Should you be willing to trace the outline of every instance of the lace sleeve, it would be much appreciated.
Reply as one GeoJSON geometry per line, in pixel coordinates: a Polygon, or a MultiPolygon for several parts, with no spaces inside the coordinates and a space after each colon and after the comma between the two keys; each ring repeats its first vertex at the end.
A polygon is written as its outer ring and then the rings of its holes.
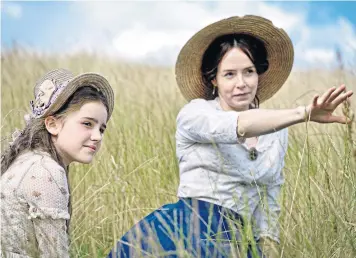
{"type": "Polygon", "coordinates": [[[41,255],[40,257],[69,257],[68,251],[69,247],[66,223],[70,216],[68,211],[69,195],[66,173],[63,168],[52,160],[48,160],[48,158],[44,158],[33,165],[24,178],[21,184],[22,191],[26,201],[29,206],[29,215],[28,219],[32,220],[34,227],[36,237],[41,255]]]}

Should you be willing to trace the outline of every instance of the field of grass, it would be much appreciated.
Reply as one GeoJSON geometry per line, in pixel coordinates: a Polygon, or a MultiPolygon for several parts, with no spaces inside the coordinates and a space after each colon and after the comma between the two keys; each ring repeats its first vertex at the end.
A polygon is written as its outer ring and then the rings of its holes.
{"type": "MultiPolygon", "coordinates": [[[[49,70],[61,67],[69,69],[76,73],[92,71],[101,73],[108,78],[114,88],[116,96],[114,113],[108,125],[102,148],[92,165],[73,164],[70,169],[70,181],[73,209],[70,232],[71,241],[71,251],[74,257],[104,257],[114,245],[117,239],[136,222],[155,209],[166,203],[177,201],[176,194],[179,181],[179,174],[175,151],[175,119],[179,110],[186,102],[181,95],[175,81],[173,68],[161,68],[119,63],[102,58],[84,55],[49,57],[39,57],[14,51],[2,54],[1,130],[2,150],[7,143],[6,137],[10,136],[15,127],[21,128],[25,125],[23,117],[29,110],[29,102],[32,98],[32,91],[35,81],[49,70]]],[[[305,257],[309,258],[330,257],[356,257],[356,126],[354,121],[351,127],[340,125],[300,124],[290,128],[289,145],[284,172],[286,180],[281,197],[282,214],[280,219],[281,237],[281,257],[305,257]]],[[[262,105],[262,108],[291,108],[301,104],[307,104],[315,92],[322,92],[326,89],[344,82],[348,88],[356,91],[356,76],[342,71],[331,72],[314,70],[305,72],[293,72],[283,88],[270,100],[262,105]]],[[[351,111],[355,112],[356,104],[351,102],[351,111]]]]}

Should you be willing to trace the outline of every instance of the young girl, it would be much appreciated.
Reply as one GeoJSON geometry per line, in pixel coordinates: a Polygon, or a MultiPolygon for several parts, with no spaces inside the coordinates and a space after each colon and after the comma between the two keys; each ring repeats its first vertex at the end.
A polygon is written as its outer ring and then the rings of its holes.
{"type": "Polygon", "coordinates": [[[52,258],[57,257],[64,258],[69,257],[69,250],[68,229],[70,217],[70,196],[68,184],[68,168],[71,162],[90,163],[95,155],[99,150],[107,123],[112,113],[114,104],[114,96],[112,88],[106,79],[100,75],[92,73],[82,74],[76,77],[70,72],[64,69],[58,69],[48,73],[36,83],[34,90],[35,100],[30,102],[32,112],[25,116],[27,126],[20,132],[16,132],[14,140],[4,152],[1,158],[1,257],[45,257],[52,258]]]}
{"type": "Polygon", "coordinates": [[[288,140],[287,127],[304,122],[306,118],[317,123],[347,123],[346,118],[333,115],[334,110],[345,100],[352,95],[351,91],[343,93],[346,87],[331,88],[320,97],[316,96],[308,106],[281,110],[259,109],[259,104],[273,96],[282,86],[288,77],[292,67],[294,54],[292,42],[286,33],[273,25],[270,21],[258,16],[244,16],[225,19],[212,24],[199,31],[188,41],[179,54],[176,66],[176,78],[182,94],[189,102],[180,111],[177,117],[176,144],[177,158],[179,162],[180,180],[178,191],[179,202],[165,205],[150,214],[129,230],[120,240],[109,256],[116,257],[139,257],[146,254],[157,257],[185,257],[260,257],[267,247],[279,242],[278,218],[280,210],[278,198],[283,179],[284,158],[287,150],[288,140]],[[243,234],[252,225],[255,241],[243,234]],[[254,242],[258,243],[256,249],[254,242]]]}

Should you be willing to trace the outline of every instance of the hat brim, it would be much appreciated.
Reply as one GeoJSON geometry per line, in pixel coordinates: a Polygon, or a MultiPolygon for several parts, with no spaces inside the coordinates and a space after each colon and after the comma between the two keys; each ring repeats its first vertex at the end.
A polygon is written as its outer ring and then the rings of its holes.
{"type": "Polygon", "coordinates": [[[60,93],[55,102],[46,111],[42,116],[47,116],[53,114],[61,108],[66,102],[73,93],[78,89],[84,86],[91,86],[95,88],[102,93],[107,100],[108,104],[108,115],[107,119],[109,120],[113,111],[114,105],[114,93],[108,81],[102,76],[98,74],[94,73],[84,73],[74,77],[70,82],[69,82],[64,91],[60,93]]]}
{"type": "Polygon", "coordinates": [[[181,50],[178,56],[175,68],[176,80],[182,94],[188,101],[198,98],[213,99],[212,89],[204,85],[201,72],[202,61],[204,53],[210,44],[218,37],[228,34],[247,34],[257,38],[264,43],[267,53],[267,57],[269,64],[268,70],[259,76],[259,85],[256,93],[261,103],[272,97],[283,85],[287,79],[291,71],[294,60],[294,49],[290,38],[284,30],[274,26],[271,21],[259,16],[249,15],[241,17],[232,17],[218,21],[207,26],[191,37],[181,50]]]}

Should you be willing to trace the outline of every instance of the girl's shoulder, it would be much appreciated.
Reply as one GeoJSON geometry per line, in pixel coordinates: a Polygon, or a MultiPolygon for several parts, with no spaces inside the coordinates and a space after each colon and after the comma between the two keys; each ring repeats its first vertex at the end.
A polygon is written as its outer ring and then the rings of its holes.
{"type": "Polygon", "coordinates": [[[29,150],[20,154],[14,161],[10,166],[6,172],[6,174],[12,174],[12,173],[24,176],[30,171],[33,171],[33,173],[44,173],[44,171],[48,171],[48,173],[54,174],[65,175],[65,171],[63,167],[56,161],[52,158],[50,154],[46,152],[37,150],[29,150]]]}
{"type": "Polygon", "coordinates": [[[59,205],[61,210],[66,210],[67,208],[69,197],[69,190],[66,172],[49,154],[38,151],[27,151],[20,154],[6,172],[1,176],[2,195],[15,204],[19,200],[30,205],[31,208],[41,207],[53,209],[59,205]]]}
{"type": "Polygon", "coordinates": [[[63,167],[56,161],[53,159],[49,153],[41,151],[32,151],[31,156],[32,161],[31,170],[35,173],[42,173],[46,172],[59,179],[65,177],[65,171],[63,167]]]}
{"type": "Polygon", "coordinates": [[[58,162],[54,160],[50,154],[44,151],[38,150],[29,150],[20,154],[15,160],[13,164],[22,163],[25,161],[29,162],[38,163],[47,163],[55,167],[59,167],[63,168],[58,164],[58,162]]]}

